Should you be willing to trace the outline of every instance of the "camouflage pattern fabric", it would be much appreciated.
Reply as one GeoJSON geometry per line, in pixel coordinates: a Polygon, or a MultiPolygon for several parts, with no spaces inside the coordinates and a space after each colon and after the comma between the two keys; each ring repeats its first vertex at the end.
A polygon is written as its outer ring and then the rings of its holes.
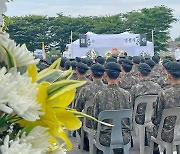
{"type": "MultiPolygon", "coordinates": [[[[100,112],[106,110],[114,110],[127,109],[131,109],[131,97],[129,92],[119,87],[118,85],[114,84],[113,85],[109,85],[105,88],[97,93],[94,99],[94,103],[93,108],[94,108],[93,113],[94,117],[97,118],[100,112]]],[[[100,143],[103,145],[108,146],[110,145],[111,131],[111,127],[110,127],[103,125],[101,130],[100,137],[100,143]]],[[[130,132],[130,126],[129,119],[124,119],[122,122],[122,129],[124,144],[127,144],[130,140],[131,135],[130,132]]],[[[98,128],[97,127],[97,123],[94,123],[94,129],[98,128]]],[[[104,122],[112,123],[111,119],[104,122]]]]}

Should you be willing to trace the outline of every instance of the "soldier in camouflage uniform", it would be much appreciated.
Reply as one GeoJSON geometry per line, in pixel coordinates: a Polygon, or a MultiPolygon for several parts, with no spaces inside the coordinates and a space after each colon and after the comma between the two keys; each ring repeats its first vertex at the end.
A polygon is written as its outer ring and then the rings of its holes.
{"type": "Polygon", "coordinates": [[[90,67],[92,66],[93,62],[93,60],[88,57],[87,56],[86,61],[87,65],[89,69],[88,70],[86,74],[86,78],[90,80],[90,81],[94,81],[93,80],[91,76],[91,72],[90,67]]]}
{"type": "MultiPolygon", "coordinates": [[[[154,82],[158,82],[157,81],[161,76],[160,70],[159,70],[158,71],[156,66],[155,68],[156,64],[153,60],[150,59],[145,62],[151,67],[151,69],[150,80],[154,82]]],[[[157,68],[159,69],[161,68],[157,68]]]]}
{"type": "MultiPolygon", "coordinates": [[[[88,85],[92,83],[91,81],[86,78],[86,74],[88,70],[89,69],[87,65],[81,62],[77,63],[77,72],[78,80],[81,81],[87,81],[86,85],[88,85]]],[[[81,89],[79,88],[78,88],[79,90],[81,89]]]]}
{"type": "Polygon", "coordinates": [[[134,56],[133,59],[133,67],[131,71],[131,74],[134,76],[138,77],[137,73],[138,71],[138,64],[140,63],[141,59],[139,56],[134,56]]]}
{"type": "Polygon", "coordinates": [[[163,74],[161,76],[157,81],[157,82],[161,87],[163,90],[167,89],[171,87],[170,83],[167,77],[167,74],[166,63],[171,62],[168,60],[164,60],[163,63],[162,68],[162,72],[164,72],[160,74],[163,74]]]}
{"type": "Polygon", "coordinates": [[[76,61],[72,61],[71,64],[72,70],[74,71],[72,76],[71,77],[72,80],[77,80],[78,78],[76,69],[77,65],[77,62],[76,61]]]}
{"type": "Polygon", "coordinates": [[[66,57],[62,57],[61,59],[60,66],[60,70],[64,71],[65,69],[65,63],[68,59],[66,57]]]}
{"type": "MultiPolygon", "coordinates": [[[[108,86],[102,90],[99,91],[96,95],[94,99],[94,107],[93,114],[95,118],[98,118],[98,116],[101,111],[108,110],[114,110],[127,109],[131,109],[131,97],[129,92],[123,89],[118,86],[118,78],[121,72],[119,64],[112,62],[105,64],[105,74],[107,77],[108,82],[108,86]]],[[[100,143],[105,146],[109,146],[110,145],[111,131],[111,127],[105,126],[103,125],[101,130],[100,137],[100,143]]],[[[130,140],[131,135],[130,132],[130,124],[128,119],[124,119],[122,122],[122,129],[124,144],[127,144],[130,140]]],[[[115,154],[119,154],[124,153],[119,149],[117,149],[113,151],[115,154]]],[[[96,131],[97,124],[98,123],[95,123],[94,128],[96,131]]],[[[105,122],[111,123],[110,119],[105,122]]]]}
{"type": "Polygon", "coordinates": [[[132,60],[126,59],[124,59],[122,63],[121,68],[123,75],[121,75],[121,78],[119,80],[119,86],[124,89],[130,92],[131,94],[131,88],[132,86],[137,84],[138,82],[139,84],[139,79],[136,77],[131,75],[130,70],[131,72],[132,66],[133,65],[131,61],[132,60]]]}
{"type": "MultiPolygon", "coordinates": [[[[93,64],[91,68],[92,75],[91,73],[91,75],[93,79],[93,82],[92,83],[81,88],[79,95],[76,101],[76,107],[77,111],[80,111],[81,112],[84,108],[87,101],[92,101],[92,105],[93,105],[93,101],[94,97],[96,94],[100,89],[103,89],[107,86],[103,84],[102,79],[105,70],[103,65],[96,63],[98,64],[93,64]]],[[[90,128],[92,128],[92,124],[91,126],[90,123],[91,122],[87,120],[89,123],[87,123],[87,126],[90,128]]],[[[87,114],[92,114],[92,110],[90,113],[89,109],[87,114]]]]}
{"type": "Polygon", "coordinates": [[[162,69],[162,65],[160,63],[159,65],[160,57],[157,55],[156,55],[152,57],[152,59],[155,63],[155,65],[153,69],[154,73],[155,72],[161,73],[162,69]]]}
{"type": "MultiPolygon", "coordinates": [[[[156,137],[159,124],[160,123],[163,110],[166,109],[176,107],[180,107],[180,67],[180,63],[174,62],[170,62],[166,64],[167,73],[167,77],[170,83],[171,83],[171,87],[170,88],[160,92],[156,103],[154,106],[154,113],[152,117],[152,123],[151,123],[147,126],[147,130],[149,135],[149,140],[151,135],[152,135],[156,137]]],[[[171,143],[173,141],[174,131],[175,122],[176,118],[173,116],[171,117],[167,117],[164,122],[163,133],[162,131],[161,137],[163,141],[171,143]]]]}
{"type": "Polygon", "coordinates": [[[103,65],[105,64],[106,59],[104,57],[100,56],[98,56],[95,61],[100,64],[103,65]]]}
{"type": "MultiPolygon", "coordinates": [[[[80,91],[77,99],[75,105],[76,103],[76,110],[81,112],[85,107],[85,104],[90,101],[92,102],[92,107],[93,105],[93,101],[94,97],[99,90],[104,88],[105,85],[103,84],[102,79],[105,70],[103,65],[99,64],[93,64],[91,68],[93,82],[91,84],[83,86],[80,91]]],[[[84,149],[87,150],[88,150],[89,146],[89,141],[86,133],[85,132],[84,139],[84,149]]],[[[89,118],[88,120],[87,118],[86,125],[88,128],[92,128],[92,122],[89,118]]],[[[92,113],[92,108],[89,107],[87,113],[85,113],[91,115],[92,113]]],[[[80,131],[79,132],[80,134],[80,131]]]]}
{"type": "MultiPolygon", "coordinates": [[[[132,86],[131,90],[132,94],[132,98],[133,104],[134,105],[135,100],[138,96],[158,94],[158,93],[161,89],[160,85],[152,81],[151,82],[149,78],[151,70],[150,66],[144,63],[140,63],[138,67],[138,74],[140,81],[137,85],[132,86]]],[[[140,104],[139,105],[137,109],[136,117],[135,118],[137,123],[140,124],[144,124],[145,114],[146,103],[142,104],[144,103],[140,104]]]]}
{"type": "MultiPolygon", "coordinates": [[[[86,85],[88,85],[92,83],[92,81],[88,80],[86,77],[86,73],[88,69],[89,69],[87,65],[81,62],[78,62],[77,65],[76,70],[77,68],[77,72],[78,80],[81,81],[87,81],[85,85],[82,86],[77,88],[75,98],[74,102],[77,102],[75,100],[76,100],[82,87],[86,85]]],[[[75,105],[76,107],[76,104],[75,105]]]]}

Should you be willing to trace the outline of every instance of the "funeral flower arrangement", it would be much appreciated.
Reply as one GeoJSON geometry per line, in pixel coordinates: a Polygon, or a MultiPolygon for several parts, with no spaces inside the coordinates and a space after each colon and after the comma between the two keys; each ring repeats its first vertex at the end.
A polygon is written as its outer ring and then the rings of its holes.
{"type": "Polygon", "coordinates": [[[0,152],[3,154],[17,154],[20,152],[24,154],[43,154],[54,153],[62,154],[66,153],[66,150],[71,150],[72,145],[66,134],[65,130],[75,130],[81,128],[81,122],[78,117],[81,113],[69,108],[68,107],[74,99],[76,88],[85,84],[85,81],[81,81],[69,80],[73,72],[70,68],[68,71],[60,71],[59,69],[60,59],[57,59],[50,67],[38,72],[36,66],[39,60],[35,58],[31,52],[27,49],[25,45],[17,45],[14,41],[10,39],[8,34],[0,32],[0,86],[1,90],[0,95],[0,143],[0,152]],[[56,140],[60,137],[61,141],[56,140]]]}

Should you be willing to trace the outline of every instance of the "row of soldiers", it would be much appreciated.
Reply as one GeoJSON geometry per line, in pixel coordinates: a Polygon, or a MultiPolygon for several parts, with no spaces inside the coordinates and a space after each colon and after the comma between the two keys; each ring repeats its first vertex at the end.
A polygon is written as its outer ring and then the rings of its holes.
{"type": "MultiPolygon", "coordinates": [[[[108,110],[133,109],[135,100],[139,96],[152,94],[158,94],[158,98],[156,103],[154,105],[154,113],[152,117],[152,123],[149,124],[147,129],[147,142],[152,134],[156,137],[158,126],[160,122],[163,110],[167,108],[175,107],[180,106],[180,95],[178,95],[180,92],[180,63],[174,61],[170,58],[166,59],[160,65],[159,63],[160,59],[159,56],[147,57],[143,58],[138,56],[130,57],[120,57],[113,55],[106,59],[103,57],[99,57],[94,61],[88,58],[82,58],[84,59],[78,57],[74,60],[70,61],[65,58],[62,58],[61,63],[61,69],[69,69],[69,67],[73,67],[74,73],[71,79],[80,80],[85,80],[88,82],[82,87],[77,89],[77,92],[75,102],[75,107],[78,111],[82,111],[88,101],[92,101],[92,109],[88,111],[88,113],[98,119],[98,116],[101,111],[108,110]]],[[[162,135],[162,139],[166,142],[172,142],[173,138],[173,130],[175,122],[175,118],[166,118],[166,123],[164,126],[164,131],[162,135]]],[[[111,128],[107,126],[103,126],[101,131],[100,138],[100,143],[108,147],[110,143],[111,128]]],[[[122,129],[124,144],[127,144],[131,139],[131,134],[130,123],[126,118],[122,122],[122,129]]],[[[145,117],[145,111],[146,105],[142,104],[138,106],[135,120],[139,124],[143,124],[145,117]]],[[[88,121],[87,126],[91,128],[96,130],[97,126],[97,123],[93,121],[88,121]]],[[[85,145],[84,149],[88,151],[88,140],[85,135],[85,145]]],[[[123,153],[121,149],[117,149],[113,152],[118,154],[123,153]]],[[[155,153],[158,153],[158,149],[155,148],[155,153]]],[[[110,123],[112,121],[105,121],[110,123]]]]}

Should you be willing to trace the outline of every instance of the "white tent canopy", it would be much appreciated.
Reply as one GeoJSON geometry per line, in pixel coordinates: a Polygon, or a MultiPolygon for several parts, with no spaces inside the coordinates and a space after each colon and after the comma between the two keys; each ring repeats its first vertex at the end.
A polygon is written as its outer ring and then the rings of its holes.
{"type": "Polygon", "coordinates": [[[148,55],[153,56],[154,54],[154,46],[152,42],[148,42],[147,40],[147,45],[145,46],[140,46],[140,34],[134,34],[126,32],[119,34],[96,34],[91,32],[87,32],[86,35],[87,43],[88,43],[87,47],[80,47],[80,41],[79,39],[67,45],[68,47],[68,51],[71,52],[71,56],[72,58],[77,57],[82,57],[86,56],[87,52],[91,50],[93,50],[97,51],[99,55],[104,56],[106,52],[112,50],[113,48],[117,48],[119,51],[128,52],[126,53],[130,56],[140,55],[142,52],[146,52],[148,55]]]}

